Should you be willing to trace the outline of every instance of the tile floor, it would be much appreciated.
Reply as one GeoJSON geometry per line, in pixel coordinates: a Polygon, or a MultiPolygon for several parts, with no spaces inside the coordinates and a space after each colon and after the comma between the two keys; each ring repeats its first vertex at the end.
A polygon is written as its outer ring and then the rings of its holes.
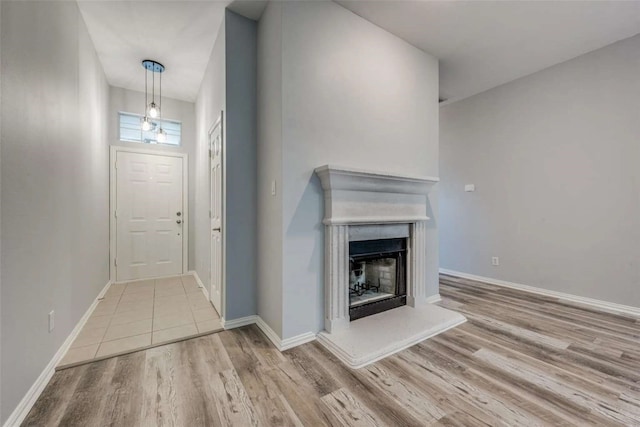
{"type": "Polygon", "coordinates": [[[85,362],[104,358],[222,330],[219,316],[205,296],[192,275],[179,276],[117,284],[112,284],[58,366],[58,368],[72,366],[85,362]]]}

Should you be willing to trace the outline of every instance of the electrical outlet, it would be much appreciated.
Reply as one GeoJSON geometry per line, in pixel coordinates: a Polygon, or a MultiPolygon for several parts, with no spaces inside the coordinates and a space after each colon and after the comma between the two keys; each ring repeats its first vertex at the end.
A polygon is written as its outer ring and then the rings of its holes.
{"type": "Polygon", "coordinates": [[[51,332],[53,331],[55,324],[55,320],[54,315],[55,317],[55,313],[53,310],[49,312],[48,317],[48,331],[51,332]]]}
{"type": "Polygon", "coordinates": [[[475,190],[475,185],[473,184],[466,184],[464,187],[464,191],[467,192],[474,192],[475,190]]]}
{"type": "Polygon", "coordinates": [[[495,266],[499,266],[499,257],[492,257],[491,262],[492,260],[492,265],[495,266]]]}

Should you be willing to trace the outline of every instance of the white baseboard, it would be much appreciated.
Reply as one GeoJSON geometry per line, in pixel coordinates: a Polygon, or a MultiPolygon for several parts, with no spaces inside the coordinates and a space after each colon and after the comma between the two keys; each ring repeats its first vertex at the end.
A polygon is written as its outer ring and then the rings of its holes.
{"type": "Polygon", "coordinates": [[[3,425],[5,427],[10,427],[19,426],[24,420],[55,372],[55,368],[65,355],[69,348],[84,326],[96,307],[100,299],[102,299],[110,287],[111,283],[109,280],[105,286],[79,321],[66,339],[34,383],[3,425]]]}
{"type": "Polygon", "coordinates": [[[308,332],[289,338],[281,339],[278,335],[262,318],[258,317],[257,321],[257,325],[265,334],[279,351],[283,351],[312,341],[316,339],[316,333],[308,332]]]}
{"type": "Polygon", "coordinates": [[[209,300],[210,302],[210,298],[208,290],[199,277],[198,273],[194,270],[188,272],[188,274],[189,274],[193,275],[198,285],[204,294],[208,302],[209,300]]]}
{"type": "Polygon", "coordinates": [[[228,321],[221,319],[222,326],[227,330],[254,324],[256,324],[278,350],[283,351],[314,340],[316,339],[316,333],[308,332],[286,339],[281,339],[275,331],[260,317],[255,315],[245,317],[228,321]]]}
{"type": "Polygon", "coordinates": [[[636,307],[610,302],[564,293],[512,282],[481,276],[440,268],[439,271],[440,273],[461,278],[483,282],[494,285],[528,292],[560,299],[594,307],[601,310],[610,311],[618,313],[629,314],[636,316],[640,315],[640,307],[636,307]]]}
{"type": "Polygon", "coordinates": [[[223,327],[227,330],[241,327],[257,323],[258,316],[252,315],[241,318],[229,320],[228,321],[221,317],[221,323],[223,327]]]}

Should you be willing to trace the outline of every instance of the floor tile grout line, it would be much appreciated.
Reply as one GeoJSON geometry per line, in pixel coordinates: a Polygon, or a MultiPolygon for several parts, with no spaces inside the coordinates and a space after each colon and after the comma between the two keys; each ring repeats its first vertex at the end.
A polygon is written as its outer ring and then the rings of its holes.
{"type": "Polygon", "coordinates": [[[153,344],[154,320],[155,322],[155,306],[156,302],[155,298],[156,292],[156,288],[158,280],[154,278],[154,286],[153,288],[154,290],[152,298],[152,311],[151,316],[152,314],[151,321],[151,329],[150,334],[151,344],[153,344]]]}
{"type": "MultiPolygon", "coordinates": [[[[108,330],[111,325],[111,322],[116,313],[122,297],[124,294],[124,289],[128,285],[124,285],[124,287],[121,293],[119,294],[117,303],[116,304],[115,311],[109,316],[109,320],[106,327],[103,335],[100,340],[97,344],[96,351],[91,359],[95,358],[103,342],[104,337],[105,337],[108,330]]],[[[84,329],[84,325],[83,327],[79,333],[81,333],[84,329]]],[[[104,296],[100,300],[100,301],[104,301],[104,296]]],[[[106,291],[105,294],[106,296],[106,291]]],[[[73,342],[72,345],[73,347],[73,342]]]]}
{"type": "Polygon", "coordinates": [[[108,323],[104,333],[99,343],[95,353],[93,357],[93,359],[95,359],[104,341],[105,335],[106,337],[107,332],[111,326],[111,323],[117,312],[123,297],[126,289],[129,285],[127,281],[123,286],[122,292],[120,294],[118,298],[118,302],[116,304],[115,310],[111,315],[108,323]]]}
{"type": "MultiPolygon", "coordinates": [[[[154,331],[155,324],[156,302],[156,286],[159,279],[151,279],[153,282],[151,297],[151,303],[152,307],[151,314],[151,331],[149,333],[151,337],[151,346],[154,346],[153,339],[153,333],[192,325],[195,330],[195,334],[189,334],[172,339],[169,342],[176,339],[180,340],[205,334],[211,333],[211,331],[200,331],[194,312],[197,309],[192,304],[185,286],[183,279],[185,276],[178,276],[181,292],[183,294],[167,295],[167,297],[182,295],[186,298],[187,304],[187,310],[190,314],[188,323],[167,327],[158,331],[154,331]]],[[[87,362],[104,359],[106,355],[98,356],[103,344],[147,334],[148,333],[136,334],[106,340],[107,332],[113,325],[112,323],[117,316],[118,312],[122,305],[124,296],[134,294],[126,292],[132,282],[126,282],[122,284],[122,290],[117,297],[113,298],[116,302],[114,308],[114,312],[110,314],[101,338],[98,342],[86,345],[80,347],[96,346],[96,350],[93,357],[86,359],[87,362]]],[[[148,299],[142,299],[137,301],[127,301],[129,302],[143,303],[148,299]]],[[[149,319],[138,319],[124,324],[147,320],[149,319]]],[[[206,299],[203,294],[198,293],[199,297],[206,299]]],[[[197,307],[198,311],[205,307],[197,307]]],[[[207,319],[205,321],[216,320],[214,319],[207,319]]],[[[161,345],[166,342],[156,343],[161,345]]]]}

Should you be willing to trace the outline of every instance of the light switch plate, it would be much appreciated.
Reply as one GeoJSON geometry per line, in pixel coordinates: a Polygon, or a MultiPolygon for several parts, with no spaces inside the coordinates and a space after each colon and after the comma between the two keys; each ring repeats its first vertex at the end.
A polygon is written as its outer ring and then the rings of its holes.
{"type": "Polygon", "coordinates": [[[464,187],[464,191],[467,192],[474,192],[475,190],[475,185],[473,184],[466,184],[464,187]]]}

